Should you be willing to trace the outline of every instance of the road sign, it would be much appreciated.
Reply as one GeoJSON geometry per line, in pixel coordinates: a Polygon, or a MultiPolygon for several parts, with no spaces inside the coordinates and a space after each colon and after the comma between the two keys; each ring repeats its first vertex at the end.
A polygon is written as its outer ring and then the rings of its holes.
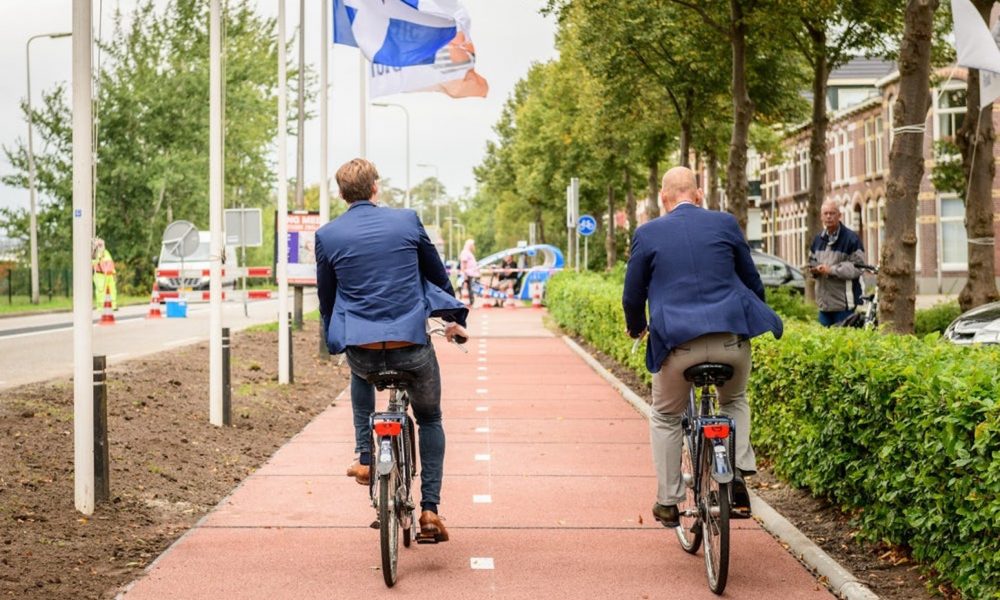
{"type": "Polygon", "coordinates": [[[226,246],[259,247],[263,245],[262,230],[262,217],[260,208],[225,209],[225,224],[226,246]]]}
{"type": "Polygon", "coordinates": [[[585,236],[590,236],[595,232],[597,225],[596,219],[592,216],[588,215],[583,215],[579,218],[578,225],[578,230],[580,235],[585,236]]]}

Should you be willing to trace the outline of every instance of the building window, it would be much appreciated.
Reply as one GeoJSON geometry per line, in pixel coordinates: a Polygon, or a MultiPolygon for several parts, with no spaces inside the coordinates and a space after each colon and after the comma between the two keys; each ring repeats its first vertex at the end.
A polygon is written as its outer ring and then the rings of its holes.
{"type": "Polygon", "coordinates": [[[869,120],[864,122],[865,142],[865,172],[866,176],[872,175],[876,169],[875,164],[875,124],[874,120],[869,120]]]}
{"type": "Polygon", "coordinates": [[[810,185],[809,150],[806,148],[800,148],[797,152],[797,160],[798,172],[799,190],[808,190],[810,185]]]}
{"type": "Polygon", "coordinates": [[[840,134],[842,139],[841,146],[843,154],[843,181],[847,182],[851,177],[850,161],[851,159],[850,153],[851,145],[848,140],[848,132],[845,131],[840,134]]]}
{"type": "Polygon", "coordinates": [[[866,215],[866,229],[865,242],[866,252],[877,252],[876,240],[878,223],[876,212],[876,201],[870,198],[867,203],[866,215]]]}
{"type": "Polygon", "coordinates": [[[881,253],[881,248],[883,247],[885,239],[885,202],[884,198],[879,198],[877,204],[877,212],[878,242],[878,246],[881,253]]]}
{"type": "Polygon", "coordinates": [[[965,207],[961,199],[953,196],[940,196],[940,223],[942,258],[942,269],[957,270],[963,270],[967,268],[968,252],[966,231],[964,223],[965,213],[965,207]]]}
{"type": "Polygon", "coordinates": [[[889,126],[889,138],[890,150],[894,139],[894,109],[895,99],[893,96],[889,96],[887,104],[887,114],[889,126]]]}
{"type": "Polygon", "coordinates": [[[884,125],[882,116],[876,117],[874,122],[875,146],[875,172],[880,175],[884,169],[884,151],[883,147],[884,131],[884,125]]]}
{"type": "Polygon", "coordinates": [[[936,114],[934,140],[953,139],[961,126],[966,110],[966,89],[948,89],[939,95],[934,94],[937,104],[935,111],[936,114]]]}
{"type": "Polygon", "coordinates": [[[843,178],[843,154],[841,150],[840,143],[841,137],[838,131],[832,135],[832,155],[834,164],[833,167],[833,183],[839,183],[843,178]]]}

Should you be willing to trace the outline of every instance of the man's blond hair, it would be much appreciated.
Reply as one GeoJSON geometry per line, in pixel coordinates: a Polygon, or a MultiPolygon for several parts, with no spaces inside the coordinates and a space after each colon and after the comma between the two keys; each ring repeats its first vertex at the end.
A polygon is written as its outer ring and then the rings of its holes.
{"type": "Polygon", "coordinates": [[[379,179],[379,175],[373,163],[361,158],[356,158],[341,166],[336,173],[336,180],[340,191],[340,195],[346,202],[351,203],[358,201],[371,199],[374,187],[379,179]]]}

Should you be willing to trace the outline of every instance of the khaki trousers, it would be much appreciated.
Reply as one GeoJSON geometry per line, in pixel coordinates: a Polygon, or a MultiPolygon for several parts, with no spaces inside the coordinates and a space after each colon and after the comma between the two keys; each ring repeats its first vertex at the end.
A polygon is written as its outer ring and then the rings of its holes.
{"type": "Polygon", "coordinates": [[[650,425],[650,439],[658,481],[657,502],[663,505],[676,505],[687,497],[680,470],[683,440],[682,415],[687,406],[692,384],[684,380],[683,371],[699,363],[712,362],[728,364],[734,368],[733,378],[718,389],[720,412],[734,419],[736,454],[734,462],[737,468],[744,470],[756,470],[754,453],[750,443],[750,411],[746,396],[746,388],[751,366],[750,341],[729,333],[717,333],[698,337],[673,349],[662,364],[659,372],[653,375],[652,390],[652,409],[650,425]]]}

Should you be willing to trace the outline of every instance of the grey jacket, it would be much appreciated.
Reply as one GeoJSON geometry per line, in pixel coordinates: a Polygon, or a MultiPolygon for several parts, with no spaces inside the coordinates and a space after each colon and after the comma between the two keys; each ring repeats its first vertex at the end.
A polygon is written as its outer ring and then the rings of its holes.
{"type": "Polygon", "coordinates": [[[830,266],[830,274],[816,278],[816,302],[821,311],[830,312],[843,311],[854,307],[860,302],[861,292],[860,276],[862,272],[859,266],[865,264],[864,249],[856,233],[841,224],[834,234],[830,235],[825,229],[815,237],[810,249],[809,262],[810,267],[825,265],[830,266]],[[847,284],[850,280],[851,294],[847,290],[847,284]]]}

